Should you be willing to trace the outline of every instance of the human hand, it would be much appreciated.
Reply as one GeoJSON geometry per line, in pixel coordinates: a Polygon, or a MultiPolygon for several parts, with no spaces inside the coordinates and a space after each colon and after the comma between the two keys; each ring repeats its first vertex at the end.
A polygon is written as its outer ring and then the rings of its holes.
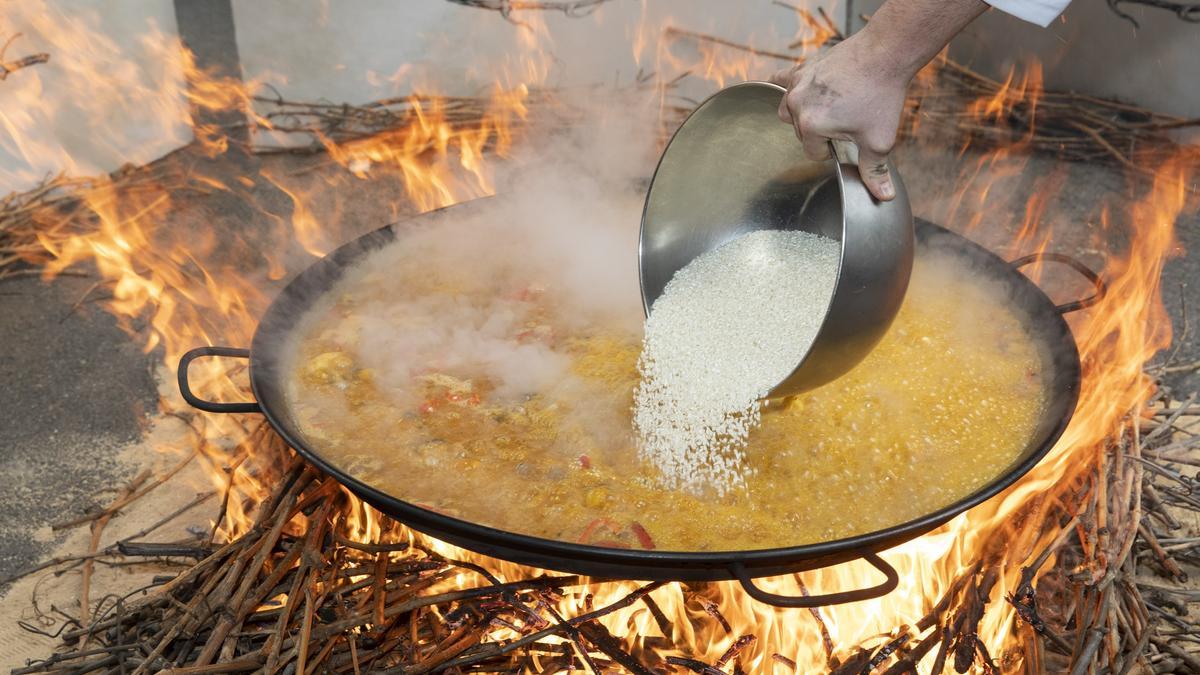
{"type": "Polygon", "coordinates": [[[896,193],[888,162],[888,156],[894,146],[905,99],[905,93],[911,74],[901,67],[863,33],[858,33],[822,54],[808,58],[803,64],[778,72],[770,81],[788,89],[779,108],[780,119],[793,125],[808,157],[819,160],[830,157],[829,140],[850,140],[858,147],[858,166],[864,183],[875,198],[886,201],[893,199],[896,193]]]}

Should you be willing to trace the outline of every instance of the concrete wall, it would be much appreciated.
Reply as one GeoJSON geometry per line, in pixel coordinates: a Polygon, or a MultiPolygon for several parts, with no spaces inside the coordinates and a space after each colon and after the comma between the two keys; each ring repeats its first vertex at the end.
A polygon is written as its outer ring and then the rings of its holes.
{"type": "MultiPolygon", "coordinates": [[[[505,21],[498,13],[455,5],[441,0],[345,0],[337,2],[288,2],[284,0],[233,0],[236,39],[246,78],[270,84],[283,94],[294,99],[364,102],[411,91],[414,87],[454,94],[473,93],[510,73],[510,81],[537,81],[546,86],[632,82],[640,70],[676,73],[701,58],[693,43],[679,40],[670,51],[679,62],[657,60],[661,28],[669,24],[782,49],[802,27],[796,14],[767,0],[645,0],[615,0],[584,19],[546,12],[515,16],[519,20],[545,20],[545,31],[532,31],[505,21]],[[643,47],[636,56],[632,45],[639,40],[637,26],[645,26],[643,47]],[[532,78],[523,71],[530,67],[544,69],[544,75],[532,78]]],[[[0,84],[0,194],[30,187],[47,175],[62,171],[79,175],[110,171],[127,162],[146,162],[190,140],[188,109],[180,91],[184,85],[178,52],[170,48],[178,34],[172,0],[144,0],[135,4],[113,0],[34,0],[6,4],[0,39],[21,31],[7,58],[43,51],[51,54],[50,62],[14,74],[0,84]]],[[[781,64],[773,59],[749,59],[745,69],[725,74],[726,79],[767,76],[781,64]]],[[[703,96],[722,78],[700,73],[679,90],[682,95],[703,96]]],[[[738,51],[721,51],[722,60],[746,60],[738,51]]],[[[834,3],[826,2],[836,17],[845,15],[834,3]]]]}
{"type": "MultiPolygon", "coordinates": [[[[557,12],[517,13],[515,20],[545,20],[545,34],[506,22],[497,12],[465,7],[438,0],[410,0],[400,3],[383,0],[354,0],[327,7],[313,3],[299,5],[282,0],[233,0],[241,58],[247,77],[263,79],[290,96],[309,100],[323,97],[335,101],[364,102],[409,91],[413,83],[431,83],[446,93],[467,94],[496,80],[502,72],[520,67],[520,60],[537,52],[525,41],[532,37],[549,53],[547,86],[631,82],[639,70],[676,71],[674,64],[655,61],[662,29],[668,25],[717,34],[736,41],[750,41],[784,51],[801,26],[796,14],[767,0],[705,0],[613,0],[585,18],[568,18],[557,12]],[[633,47],[639,26],[644,26],[645,45],[637,59],[633,47]]],[[[750,74],[764,77],[781,64],[771,59],[752,59],[750,74]]],[[[673,49],[682,60],[695,61],[695,51],[687,41],[679,41],[673,49]]],[[[730,50],[725,56],[736,59],[740,53],[730,50]]],[[[836,10],[834,1],[822,3],[836,10]]]]}
{"type": "MultiPolygon", "coordinates": [[[[504,76],[551,86],[632,82],[640,69],[672,76],[701,60],[702,54],[689,40],[675,41],[668,51],[659,51],[663,27],[670,25],[781,50],[802,29],[797,15],[766,0],[613,0],[588,18],[568,18],[556,13],[536,13],[546,24],[543,32],[510,24],[496,13],[434,0],[346,0],[337,3],[276,0],[232,0],[238,47],[246,77],[269,83],[289,98],[364,102],[425,87],[448,93],[472,93],[504,76]],[[545,72],[532,78],[523,71],[531,67],[545,72]]],[[[34,0],[7,4],[2,39],[21,31],[6,58],[42,51],[52,54],[50,62],[14,73],[0,85],[0,194],[29,187],[50,173],[90,174],[152,159],[190,140],[178,55],[162,50],[177,34],[171,0],[126,3],[115,0],[34,0]]],[[[997,77],[1012,63],[1036,56],[1046,64],[1047,86],[1117,97],[1183,116],[1200,116],[1200,28],[1159,10],[1129,6],[1142,23],[1141,31],[1111,13],[1102,0],[1076,0],[1060,22],[1045,30],[992,11],[955,40],[954,55],[997,77]]],[[[767,76],[783,64],[770,58],[754,58],[731,72],[706,74],[697,68],[679,93],[699,98],[725,80],[767,76]]],[[[882,0],[855,0],[850,9],[836,0],[825,5],[833,17],[872,11],[882,0]]],[[[720,50],[722,63],[743,60],[739,51],[720,50]]]]}
{"type": "MultiPolygon", "coordinates": [[[[1046,88],[1075,91],[1107,97],[1115,97],[1163,112],[1188,117],[1200,116],[1200,24],[1181,21],[1170,12],[1132,4],[1120,5],[1141,24],[1140,30],[1111,11],[1103,0],[1074,0],[1057,22],[1046,28],[1030,24],[993,9],[972,24],[952,44],[952,56],[993,77],[1004,77],[1011,65],[1037,58],[1045,65],[1046,88]]],[[[855,11],[869,14],[881,4],[881,0],[854,0],[855,11]]]]}

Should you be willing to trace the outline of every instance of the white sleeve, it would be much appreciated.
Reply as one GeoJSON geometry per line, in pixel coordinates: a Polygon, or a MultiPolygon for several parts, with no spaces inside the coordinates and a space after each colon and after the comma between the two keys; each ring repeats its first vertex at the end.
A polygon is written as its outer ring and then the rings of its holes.
{"type": "Polygon", "coordinates": [[[1004,12],[1026,21],[1045,27],[1061,14],[1071,0],[985,0],[992,6],[1004,12]]]}

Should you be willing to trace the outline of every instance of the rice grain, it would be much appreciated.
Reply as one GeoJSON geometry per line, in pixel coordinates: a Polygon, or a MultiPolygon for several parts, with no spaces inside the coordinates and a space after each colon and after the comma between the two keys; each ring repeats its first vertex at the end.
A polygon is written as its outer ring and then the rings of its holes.
{"type": "Polygon", "coordinates": [[[744,485],[744,451],[748,434],[760,421],[760,400],[798,365],[815,339],[834,291],[840,259],[839,242],[806,232],[766,230],[746,234],[698,257],[676,273],[654,304],[647,322],[638,366],[641,377],[634,399],[634,426],[639,438],[641,456],[658,467],[666,487],[694,492],[715,491],[719,496],[744,485]]]}

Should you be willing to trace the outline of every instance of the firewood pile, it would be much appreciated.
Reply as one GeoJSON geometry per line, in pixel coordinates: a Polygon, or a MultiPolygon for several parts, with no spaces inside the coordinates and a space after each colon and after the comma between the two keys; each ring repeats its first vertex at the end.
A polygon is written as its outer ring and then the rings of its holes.
{"type": "MultiPolygon", "coordinates": [[[[262,466],[285,467],[245,533],[227,542],[190,544],[123,541],[114,555],[134,564],[168,556],[199,559],[175,577],[162,577],[122,598],[106,597],[61,634],[61,647],[55,655],[12,672],[19,674],[58,672],[382,672],[386,673],[567,671],[739,673],[739,657],[755,649],[772,649],[751,632],[739,633],[722,659],[707,664],[676,648],[668,637],[697,630],[677,631],[655,599],[678,595],[695,610],[688,614],[735,632],[720,612],[712,584],[618,582],[547,573],[508,579],[477,564],[439,554],[431,542],[380,515],[380,532],[366,541],[344,489],[292,454],[274,434],[262,427],[235,454],[252,454],[262,466]],[[640,603],[654,618],[654,634],[636,635],[632,625],[616,631],[599,621],[614,611],[640,603]],[[617,601],[597,607],[591,597],[613,582],[623,585],[617,601]],[[554,609],[564,597],[574,599],[581,612],[567,617],[554,609]]],[[[1198,592],[1183,584],[1200,561],[1200,507],[1192,467],[1200,466],[1200,410],[1195,393],[1180,399],[1161,386],[1155,401],[1116,430],[1091,470],[1044,499],[1041,519],[1018,515],[1016,526],[1053,533],[1050,545],[1026,559],[1017,589],[1004,595],[995,588],[1003,567],[1021,563],[1021,554],[999,533],[921,621],[850,650],[832,645],[821,614],[830,673],[911,673],[922,660],[929,672],[1000,671],[1019,663],[1036,672],[1173,672],[1200,667],[1200,622],[1187,608],[1198,592]],[[1009,653],[989,654],[977,634],[986,603],[1012,603],[1018,616],[1009,653]]],[[[795,667],[784,654],[768,653],[775,665],[795,667]]],[[[1198,368],[1200,363],[1158,368],[1198,368]]],[[[123,506],[139,486],[130,485],[123,506]]]]}
{"type": "MultiPolygon", "coordinates": [[[[1181,145],[1173,134],[1200,127],[1200,118],[1177,118],[1121,102],[1067,92],[1041,91],[1039,82],[997,81],[943,55],[919,75],[907,101],[901,139],[917,139],[930,127],[954,134],[964,145],[983,150],[1000,148],[1051,155],[1067,161],[1113,163],[1136,176],[1153,177],[1163,156],[1183,157],[1200,168],[1200,145],[1181,145]]],[[[479,129],[492,111],[489,96],[432,96],[417,94],[359,104],[289,100],[278,92],[262,92],[251,98],[260,109],[247,124],[272,135],[273,142],[252,141],[244,150],[260,155],[322,153],[392,135],[398,143],[433,109],[443,116],[451,129],[479,129]]],[[[51,228],[51,236],[67,236],[80,223],[80,195],[112,181],[123,189],[160,190],[166,179],[136,167],[125,167],[111,176],[82,177],[54,176],[28,192],[11,194],[0,200],[0,277],[38,273],[28,269],[13,269],[19,261],[44,262],[47,248],[38,242],[38,232],[51,228]]],[[[640,73],[625,89],[662,89],[661,139],[663,143],[697,103],[673,94],[677,85],[691,74],[685,72],[663,83],[652,73],[640,73]]],[[[511,120],[514,126],[538,128],[541,133],[552,132],[546,125],[569,124],[584,117],[581,111],[573,114],[556,91],[531,91],[522,104],[528,111],[524,120],[511,120]]],[[[727,40],[716,36],[666,27],[664,37],[778,62],[780,66],[803,63],[805,57],[791,51],[772,51],[727,40]]],[[[798,12],[816,38],[799,40],[788,47],[813,49],[845,38],[829,17],[779,2],[775,3],[798,12]]],[[[182,178],[170,181],[172,189],[206,191],[208,186],[182,178]]],[[[431,138],[423,151],[432,152],[437,142],[431,138]]]]}
{"type": "MultiPolygon", "coordinates": [[[[1186,569],[1200,565],[1200,501],[1193,496],[1194,476],[1187,476],[1187,466],[1200,466],[1200,409],[1195,392],[1179,400],[1162,384],[1145,410],[1128,417],[1096,456],[1095,464],[1077,481],[1029,506],[1029,512],[1051,503],[1040,519],[1028,519],[1029,513],[1017,513],[1014,524],[995,535],[973,568],[959,577],[928,616],[881,648],[861,650],[836,672],[876,672],[897,651],[901,655],[882,673],[915,672],[915,664],[932,652],[936,654],[929,672],[967,671],[1004,672],[1019,658],[1024,672],[1115,673],[1199,672],[1200,621],[1190,616],[1188,603],[1199,596],[1188,585],[1186,569]],[[984,603],[1007,602],[1015,607],[1018,619],[1013,629],[1021,654],[989,655],[976,633],[984,603]],[[1022,561],[1004,534],[1032,526],[1053,535],[1050,544],[1024,560],[1017,589],[1001,597],[994,591],[1000,568],[1022,561]]],[[[1158,366],[1153,372],[1162,373],[1200,370],[1200,363],[1158,366]]]]}
{"type": "MultiPolygon", "coordinates": [[[[1111,163],[1145,177],[1154,176],[1155,163],[1164,157],[1184,152],[1192,164],[1200,167],[1200,146],[1181,146],[1175,134],[1200,127],[1200,117],[1186,118],[1152,111],[1136,105],[1068,91],[1043,90],[1040,67],[1017,78],[1014,71],[1003,81],[987,76],[954,59],[945,51],[917,76],[906,103],[901,138],[914,138],[928,125],[958,136],[963,145],[982,150],[1003,148],[1044,153],[1067,161],[1111,163]]],[[[803,64],[807,57],[788,51],[773,51],[723,39],[717,36],[669,27],[665,31],[666,37],[745,54],[779,63],[781,68],[803,64]]],[[[823,10],[814,13],[778,0],[774,3],[796,11],[816,38],[798,40],[788,47],[804,47],[810,50],[840,42],[846,37],[823,10]]]]}
{"type": "MultiPolygon", "coordinates": [[[[292,452],[265,426],[228,451],[231,467],[251,457],[267,481],[277,487],[252,509],[253,522],[230,538],[215,530],[197,541],[123,540],[106,549],[96,548],[104,523],[173,475],[136,477],[107,509],[63,524],[93,527],[93,549],[79,556],[50,560],[2,582],[66,566],[84,567],[81,613],[67,617],[56,652],[13,673],[385,672],[389,673],[557,671],[736,674],[754,653],[782,669],[799,668],[749,627],[735,627],[722,615],[716,585],[602,580],[546,573],[515,579],[445,553],[445,549],[376,513],[377,531],[361,530],[358,503],[292,452]],[[168,559],[188,561],[180,574],[160,577],[124,597],[101,595],[92,603],[85,570],[100,557],[135,568],[168,559]],[[723,656],[705,663],[672,642],[670,636],[698,632],[702,625],[733,640],[723,656]],[[603,621],[635,605],[654,618],[648,632],[603,621]],[[659,607],[664,597],[687,603],[690,626],[680,626],[659,607]],[[570,616],[559,612],[563,598],[580,610],[570,616]],[[619,598],[604,605],[593,602],[600,595],[619,598]]],[[[834,644],[820,611],[814,609],[830,673],[930,672],[993,672],[1016,669],[1082,673],[1200,672],[1200,619],[1188,610],[1200,593],[1186,584],[1200,561],[1200,407],[1197,395],[1174,392],[1160,382],[1153,399],[1129,414],[1085,468],[1011,517],[919,621],[855,646],[834,644]],[[1007,602],[1016,612],[1008,652],[989,653],[979,633],[985,606],[1007,602]],[[1050,543],[1032,552],[1009,544],[1015,531],[1033,532],[1026,539],[1050,543]],[[1003,590],[1004,570],[1023,566],[1018,586],[1003,590]]],[[[1180,151],[1168,132],[1200,124],[1100,99],[1044,91],[1035,102],[1006,93],[1018,90],[944,58],[910,100],[908,133],[920,133],[925,122],[950,126],[972,143],[1050,153],[1069,160],[1111,162],[1140,175],[1160,153],[1180,151]],[[971,106],[978,101],[996,101],[991,113],[971,106]]],[[[132,190],[205,189],[191,180],[132,167],[110,176],[82,179],[59,176],[31,191],[0,199],[0,279],[40,273],[38,265],[52,258],[47,243],[92,227],[80,195],[109,184],[132,190]]],[[[261,98],[271,129],[310,139],[285,151],[316,152],[406,129],[422,106],[439,105],[454,124],[476,125],[487,110],[486,99],[410,97],[361,105],[289,101],[277,96],[261,98]]],[[[798,63],[791,52],[769,52],[706,35],[673,31],[676,38],[798,63]]],[[[1154,377],[1197,370],[1200,364],[1167,362],[1148,371],[1154,377]]],[[[555,106],[553,92],[533,92],[530,106],[555,106]]],[[[188,509],[219,496],[223,515],[231,493],[201,495],[188,509]]],[[[677,120],[689,109],[682,101],[666,117],[677,120]]]]}

